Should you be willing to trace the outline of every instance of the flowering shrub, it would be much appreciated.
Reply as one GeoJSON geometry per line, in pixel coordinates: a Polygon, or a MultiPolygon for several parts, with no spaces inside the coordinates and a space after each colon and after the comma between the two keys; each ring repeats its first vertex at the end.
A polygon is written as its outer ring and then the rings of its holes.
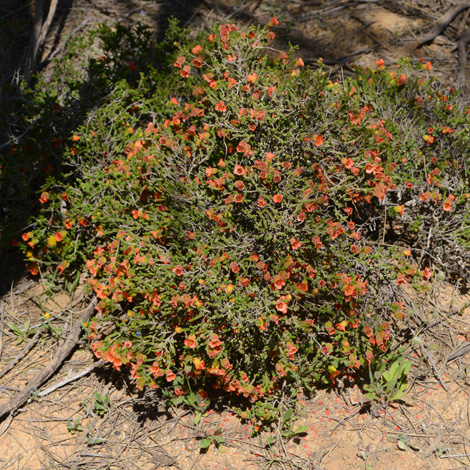
{"type": "MultiPolygon", "coordinates": [[[[109,130],[96,120],[78,129],[72,139],[83,164],[73,180],[61,186],[51,181],[39,192],[43,211],[32,229],[23,233],[21,242],[32,275],[50,268],[70,283],[82,268],[88,273],[88,286],[99,299],[96,316],[87,327],[94,354],[132,377],[139,388],[158,388],[181,401],[197,392],[204,400],[214,389],[250,400],[258,417],[270,419],[281,396],[356,373],[386,352],[406,315],[398,287],[408,282],[421,289],[432,283],[435,269],[463,276],[468,264],[469,217],[468,208],[468,113],[458,105],[456,91],[440,92],[430,76],[430,64],[401,62],[398,72],[390,73],[380,60],[378,70],[356,70],[357,77],[333,84],[322,70],[312,71],[290,51],[270,60],[263,51],[275,34],[265,27],[239,31],[235,25],[214,26],[209,36],[182,45],[171,63],[173,87],[161,102],[144,101],[147,112],[133,118],[137,105],[122,107],[122,121],[109,130]],[[94,137],[113,131],[113,150],[102,149],[94,137]],[[100,333],[102,323],[111,321],[116,328],[105,337],[100,333]]],[[[106,103],[98,112],[109,113],[111,103],[106,103]]]]}

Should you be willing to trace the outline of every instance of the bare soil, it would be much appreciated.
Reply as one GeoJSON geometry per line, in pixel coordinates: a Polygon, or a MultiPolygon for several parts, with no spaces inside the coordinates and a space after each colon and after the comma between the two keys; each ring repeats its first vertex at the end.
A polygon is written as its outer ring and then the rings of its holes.
{"type": "MultiPolygon", "coordinates": [[[[407,399],[384,408],[370,404],[357,385],[350,384],[319,391],[314,398],[304,400],[299,413],[304,416],[293,426],[308,425],[308,433],[290,441],[279,439],[271,446],[265,446],[266,438],[275,435],[275,428],[251,439],[252,424],[242,422],[223,406],[206,414],[197,425],[193,412],[168,408],[152,392],[139,393],[131,383],[111,369],[96,362],[84,341],[65,362],[57,374],[38,390],[34,390],[28,403],[0,423],[0,469],[152,469],[163,468],[185,470],[208,469],[370,469],[393,470],[470,468],[470,361],[467,356],[470,334],[469,286],[443,281],[421,298],[405,288],[403,292],[413,313],[410,323],[414,329],[410,386],[407,399]],[[201,440],[217,433],[226,440],[221,446],[211,445],[207,451],[200,450],[201,440]],[[109,409],[101,416],[95,406],[96,394],[110,397],[109,409]],[[82,430],[67,430],[67,423],[79,419],[82,430]]],[[[265,23],[274,15],[282,21],[276,32],[280,48],[290,42],[300,45],[299,55],[313,65],[321,57],[332,77],[351,73],[350,62],[372,67],[380,57],[393,66],[401,56],[431,60],[435,74],[444,82],[466,89],[466,57],[459,57],[458,45],[468,27],[469,9],[463,11],[428,45],[414,48],[418,39],[433,29],[454,4],[446,0],[392,1],[378,0],[282,1],[269,0],[225,1],[63,0],[59,5],[40,54],[39,67],[48,74],[52,58],[59,57],[68,38],[86,31],[103,21],[144,22],[161,36],[169,14],[179,17],[183,24],[204,28],[212,22],[265,23]]],[[[71,326],[85,307],[80,291],[72,299],[64,293],[47,294],[47,288],[28,278],[11,258],[5,258],[0,277],[0,405],[10,400],[32,380],[52,359],[71,326]],[[23,329],[25,319],[30,319],[30,332],[21,341],[8,324],[13,323],[23,329]],[[49,333],[34,336],[34,329],[47,324],[49,333]]],[[[19,30],[17,44],[28,45],[34,7],[14,0],[0,4],[0,17],[25,24],[19,30]]],[[[4,56],[2,66],[19,66],[21,54],[4,56]]]]}

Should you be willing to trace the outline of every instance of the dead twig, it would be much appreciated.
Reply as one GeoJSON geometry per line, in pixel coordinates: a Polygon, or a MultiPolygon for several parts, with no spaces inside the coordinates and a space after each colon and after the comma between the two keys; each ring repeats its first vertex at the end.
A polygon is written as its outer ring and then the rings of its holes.
{"type": "Polygon", "coordinates": [[[0,378],[1,378],[9,372],[21,359],[24,356],[33,348],[39,338],[40,334],[41,334],[41,330],[38,328],[33,337],[30,341],[16,357],[16,358],[7,365],[0,373],[0,378]]]}
{"type": "Polygon", "coordinates": [[[464,2],[456,5],[452,8],[438,20],[436,26],[426,35],[422,38],[413,43],[412,48],[416,49],[433,41],[438,35],[442,33],[453,20],[463,11],[470,8],[470,2],[464,2]]]}
{"type": "Polygon", "coordinates": [[[45,22],[43,24],[43,0],[36,0],[35,9],[36,9],[35,14],[33,32],[29,46],[25,66],[25,75],[28,81],[30,79],[35,67],[39,50],[47,35],[57,8],[58,0],[52,0],[49,9],[45,22]]]}
{"type": "Polygon", "coordinates": [[[466,48],[470,40],[470,29],[468,29],[460,38],[458,42],[458,50],[459,68],[460,66],[459,75],[459,79],[462,85],[466,87],[467,82],[466,77],[467,79],[467,52],[466,48]]]}
{"type": "Polygon", "coordinates": [[[0,300],[0,359],[1,359],[3,351],[3,344],[4,326],[4,304],[3,300],[0,300]]]}
{"type": "Polygon", "coordinates": [[[58,383],[38,393],[38,397],[42,397],[47,395],[64,386],[76,380],[77,380],[86,375],[102,364],[101,360],[90,365],[90,366],[74,375],[70,376],[58,383]]]}
{"type": "Polygon", "coordinates": [[[26,387],[11,400],[4,404],[0,405],[0,419],[14,411],[25,403],[29,399],[31,392],[39,388],[44,382],[50,378],[61,365],[66,358],[71,352],[78,342],[83,323],[90,319],[95,309],[96,300],[93,300],[83,313],[75,324],[71,329],[67,338],[61,345],[58,350],[54,359],[50,361],[47,367],[32,380],[29,383],[26,387]]]}

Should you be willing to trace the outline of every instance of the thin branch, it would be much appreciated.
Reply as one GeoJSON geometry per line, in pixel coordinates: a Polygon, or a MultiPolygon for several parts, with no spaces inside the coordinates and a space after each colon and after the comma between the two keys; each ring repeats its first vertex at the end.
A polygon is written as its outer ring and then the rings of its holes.
{"type": "Polygon", "coordinates": [[[38,397],[42,397],[51,393],[65,385],[77,380],[86,375],[102,364],[101,360],[92,364],[88,367],[82,371],[65,379],[58,383],[38,393],[38,397]]]}
{"type": "Polygon", "coordinates": [[[79,338],[83,323],[90,319],[95,309],[96,298],[89,305],[71,329],[67,338],[58,349],[55,358],[51,360],[45,369],[41,372],[19,393],[7,403],[0,405],[0,419],[11,413],[27,402],[32,392],[36,390],[54,374],[78,343],[79,338]]]}

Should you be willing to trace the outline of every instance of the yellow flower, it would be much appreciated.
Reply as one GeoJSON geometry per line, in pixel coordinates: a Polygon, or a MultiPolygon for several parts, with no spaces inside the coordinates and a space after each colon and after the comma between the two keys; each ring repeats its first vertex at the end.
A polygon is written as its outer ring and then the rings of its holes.
{"type": "Polygon", "coordinates": [[[27,259],[32,260],[34,258],[33,253],[32,251],[27,251],[26,254],[27,259]]]}
{"type": "Polygon", "coordinates": [[[51,315],[49,314],[51,313],[46,312],[44,316],[46,319],[49,319],[51,315]]]}
{"type": "Polygon", "coordinates": [[[56,240],[55,235],[51,235],[48,239],[47,244],[48,246],[52,247],[56,246],[57,241],[56,240]]]}

